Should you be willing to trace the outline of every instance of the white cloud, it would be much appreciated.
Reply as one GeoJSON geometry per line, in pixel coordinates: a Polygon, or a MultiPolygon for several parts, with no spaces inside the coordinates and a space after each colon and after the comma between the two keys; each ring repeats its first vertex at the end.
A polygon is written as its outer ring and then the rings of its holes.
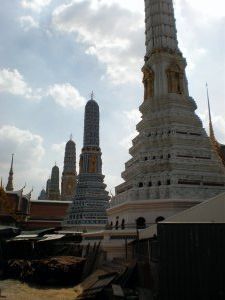
{"type": "Polygon", "coordinates": [[[26,168],[27,166],[31,166],[37,162],[41,160],[45,152],[43,145],[43,139],[41,136],[34,134],[28,130],[23,130],[11,125],[5,125],[0,128],[0,138],[1,148],[0,157],[1,165],[8,161],[7,157],[10,153],[14,153],[20,157],[20,164],[26,168]]]}
{"type": "Polygon", "coordinates": [[[28,99],[40,99],[40,90],[36,91],[36,93],[34,93],[34,92],[30,86],[26,83],[23,77],[17,69],[12,70],[8,69],[1,69],[0,72],[0,92],[5,92],[10,93],[14,95],[23,96],[28,99]]]}
{"type": "Polygon", "coordinates": [[[62,32],[75,33],[76,40],[86,46],[86,53],[97,57],[99,61],[105,65],[107,76],[113,83],[117,84],[137,81],[140,77],[137,75],[143,62],[144,48],[144,19],[142,14],[122,8],[117,4],[106,5],[104,2],[95,2],[96,5],[93,8],[93,2],[89,0],[85,1],[80,1],[74,0],[68,4],[64,4],[56,8],[53,13],[52,21],[54,28],[62,32]]]}
{"type": "Polygon", "coordinates": [[[217,140],[223,144],[225,144],[225,118],[220,115],[216,115],[218,116],[213,116],[213,124],[215,132],[215,134],[217,138],[217,140]]]}
{"type": "Polygon", "coordinates": [[[215,1],[207,0],[184,0],[175,0],[175,4],[180,10],[180,7],[184,1],[185,2],[189,4],[193,10],[195,10],[199,17],[198,19],[200,19],[197,21],[201,22],[209,20],[209,18],[215,18],[217,19],[225,16],[225,5],[224,0],[213,0],[215,1]]]}
{"type": "Polygon", "coordinates": [[[19,18],[19,20],[21,27],[25,30],[23,31],[28,31],[33,28],[38,28],[39,26],[38,22],[34,20],[34,18],[32,16],[28,15],[24,16],[23,16],[19,18]]]}
{"type": "Polygon", "coordinates": [[[115,195],[115,193],[114,189],[117,185],[121,184],[121,180],[122,181],[120,176],[113,175],[107,174],[105,177],[105,182],[107,183],[107,187],[106,188],[109,192],[109,196],[115,195]]]}
{"type": "Polygon", "coordinates": [[[44,91],[41,89],[37,89],[33,90],[26,82],[23,77],[18,70],[14,69],[15,70],[3,69],[0,72],[0,93],[3,92],[18,96],[22,96],[27,99],[35,100],[39,100],[45,96],[51,96],[56,103],[61,106],[76,109],[85,105],[85,99],[81,96],[79,92],[75,87],[68,83],[62,84],[55,84],[50,86],[44,91]]]}
{"type": "Polygon", "coordinates": [[[125,111],[123,112],[126,118],[133,124],[137,124],[141,119],[141,114],[139,110],[137,109],[133,109],[130,111],[125,111]]]}
{"type": "Polygon", "coordinates": [[[30,9],[37,12],[40,12],[44,7],[49,5],[52,1],[53,0],[22,0],[21,2],[21,6],[26,9],[30,9]]]}
{"type": "Polygon", "coordinates": [[[5,185],[7,183],[8,173],[10,166],[11,157],[11,153],[15,153],[14,162],[14,188],[17,189],[21,188],[26,181],[27,186],[26,193],[33,186],[35,189],[33,195],[40,191],[35,187],[39,186],[40,182],[43,182],[43,178],[47,178],[46,174],[48,174],[49,170],[41,166],[42,161],[45,155],[45,149],[43,145],[43,138],[39,135],[35,134],[28,130],[21,129],[17,127],[10,125],[5,125],[0,128],[0,143],[1,147],[0,156],[0,168],[1,172],[0,176],[3,176],[5,185]]]}
{"type": "Polygon", "coordinates": [[[51,148],[54,152],[56,152],[60,154],[63,154],[65,150],[65,146],[66,144],[67,143],[63,142],[58,144],[53,144],[51,148]]]}
{"type": "Polygon", "coordinates": [[[70,107],[74,109],[76,109],[85,105],[85,99],[81,96],[79,92],[75,87],[68,83],[64,83],[66,84],[56,84],[49,87],[48,91],[48,95],[52,97],[56,103],[63,107],[70,107]]]}
{"type": "Polygon", "coordinates": [[[141,119],[141,114],[138,109],[133,109],[130,111],[124,111],[123,113],[124,127],[126,128],[126,132],[125,136],[119,143],[123,148],[128,149],[132,146],[132,141],[137,135],[138,134],[135,128],[137,124],[141,119]]]}

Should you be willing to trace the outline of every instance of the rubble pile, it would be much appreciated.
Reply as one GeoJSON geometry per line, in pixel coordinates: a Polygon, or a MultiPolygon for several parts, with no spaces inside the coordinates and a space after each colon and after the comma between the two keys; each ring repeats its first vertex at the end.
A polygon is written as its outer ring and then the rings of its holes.
{"type": "Polygon", "coordinates": [[[80,258],[69,256],[61,256],[57,257],[53,257],[44,259],[32,260],[9,260],[6,267],[5,274],[7,278],[17,279],[28,282],[32,282],[40,284],[53,285],[65,285],[76,284],[80,282],[81,280],[84,265],[86,260],[82,258],[80,258]]]}

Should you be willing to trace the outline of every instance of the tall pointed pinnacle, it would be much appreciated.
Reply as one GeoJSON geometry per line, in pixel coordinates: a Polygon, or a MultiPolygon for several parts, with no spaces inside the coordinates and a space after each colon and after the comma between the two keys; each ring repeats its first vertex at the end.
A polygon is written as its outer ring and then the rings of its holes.
{"type": "Polygon", "coordinates": [[[212,122],[211,109],[210,102],[209,91],[208,84],[206,83],[207,99],[208,105],[209,121],[209,132],[211,141],[214,143],[216,140],[215,136],[212,122]]]}
{"type": "Polygon", "coordinates": [[[64,163],[62,175],[61,186],[61,200],[69,201],[74,197],[76,188],[76,179],[77,175],[76,170],[76,145],[74,141],[73,140],[72,135],[71,133],[70,139],[66,144],[65,148],[64,163]]]}
{"type": "Polygon", "coordinates": [[[13,168],[14,158],[14,154],[12,154],[11,165],[9,173],[8,182],[6,188],[7,191],[13,191],[13,168]]]}
{"type": "Polygon", "coordinates": [[[171,0],[145,0],[145,6],[146,20],[145,18],[146,26],[146,48],[147,52],[146,54],[148,58],[152,53],[159,52],[170,52],[174,53],[181,54],[178,45],[177,32],[176,27],[176,23],[174,14],[173,1],[171,0]]]}

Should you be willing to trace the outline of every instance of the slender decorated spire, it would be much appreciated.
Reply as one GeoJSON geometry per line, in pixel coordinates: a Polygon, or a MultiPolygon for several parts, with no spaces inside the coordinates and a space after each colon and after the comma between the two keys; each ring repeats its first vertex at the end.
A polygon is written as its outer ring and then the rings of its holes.
{"type": "Polygon", "coordinates": [[[151,55],[154,52],[159,52],[163,51],[176,53],[180,53],[177,36],[176,23],[174,15],[173,0],[145,0],[146,26],[146,44],[147,56],[151,55]]]}
{"type": "Polygon", "coordinates": [[[215,136],[212,122],[211,109],[210,103],[209,90],[207,82],[206,85],[207,99],[208,105],[209,121],[209,129],[210,137],[211,141],[216,141],[216,140],[215,136]]]}
{"type": "Polygon", "coordinates": [[[97,103],[93,98],[94,98],[94,94],[92,91],[91,96],[91,98],[87,103],[85,107],[85,111],[84,130],[84,147],[93,146],[99,147],[99,107],[97,103]]]}
{"type": "Polygon", "coordinates": [[[55,166],[52,169],[51,175],[51,179],[49,189],[49,195],[48,193],[49,200],[58,200],[60,199],[59,182],[59,169],[55,162],[55,166]]]}
{"type": "MultiPolygon", "coordinates": [[[[94,99],[93,91],[90,96],[90,100],[87,103],[85,109],[84,134],[84,143],[80,157],[79,166],[79,174],[75,194],[73,198],[73,202],[69,209],[69,212],[65,221],[66,225],[73,226],[80,231],[87,230],[88,228],[97,229],[104,228],[107,223],[107,219],[106,210],[108,207],[109,196],[107,191],[105,190],[106,186],[104,183],[104,176],[102,173],[102,162],[101,155],[102,155],[99,143],[99,107],[97,103],[94,99]]],[[[66,184],[66,177],[65,182],[66,184]]]]}
{"type": "Polygon", "coordinates": [[[72,136],[71,134],[70,140],[66,143],[64,161],[64,166],[62,175],[61,188],[61,200],[66,200],[70,201],[73,197],[75,195],[76,183],[76,176],[77,178],[76,169],[76,145],[74,141],[72,140],[72,136]]]}
{"type": "Polygon", "coordinates": [[[13,191],[13,173],[14,175],[13,171],[14,155],[15,154],[12,154],[11,165],[9,173],[8,182],[6,188],[7,191],[13,191]]]}

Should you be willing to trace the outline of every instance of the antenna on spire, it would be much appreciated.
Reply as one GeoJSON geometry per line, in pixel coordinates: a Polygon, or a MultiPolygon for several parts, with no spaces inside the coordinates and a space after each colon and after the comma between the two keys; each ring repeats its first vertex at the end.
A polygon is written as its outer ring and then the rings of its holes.
{"type": "Polygon", "coordinates": [[[70,139],[72,142],[73,137],[72,132],[70,135],[70,139]]]}
{"type": "Polygon", "coordinates": [[[93,90],[91,93],[91,100],[94,100],[94,95],[95,97],[93,90]]]}

